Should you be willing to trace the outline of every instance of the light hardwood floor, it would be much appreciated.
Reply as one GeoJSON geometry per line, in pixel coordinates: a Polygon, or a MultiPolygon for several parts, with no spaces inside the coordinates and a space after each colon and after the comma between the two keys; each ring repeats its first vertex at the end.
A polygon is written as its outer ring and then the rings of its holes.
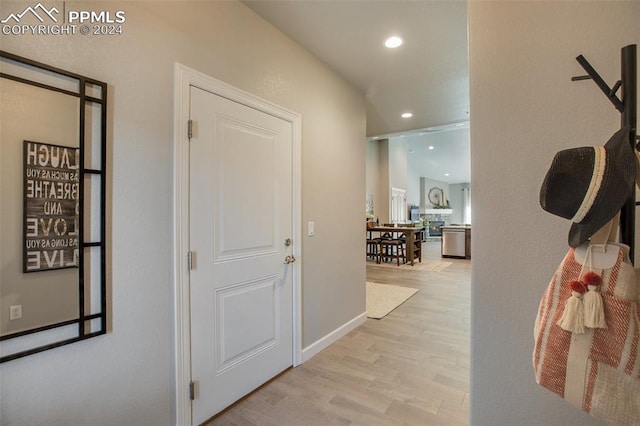
{"type": "Polygon", "coordinates": [[[365,323],[302,365],[283,374],[211,421],[208,425],[319,425],[468,425],[470,350],[470,281],[471,261],[440,258],[439,243],[430,242],[423,245],[424,259],[445,261],[453,263],[442,272],[408,271],[386,266],[367,264],[367,281],[417,288],[418,293],[381,320],[367,319],[365,323]]]}

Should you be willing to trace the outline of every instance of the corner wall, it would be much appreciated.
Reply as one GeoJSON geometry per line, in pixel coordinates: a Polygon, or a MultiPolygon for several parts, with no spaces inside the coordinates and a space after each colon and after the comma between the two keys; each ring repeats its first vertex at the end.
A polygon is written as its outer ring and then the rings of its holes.
{"type": "MultiPolygon", "coordinates": [[[[364,96],[315,58],[237,1],[107,2],[67,2],[67,9],[123,11],[127,12],[122,36],[65,35],[1,36],[1,49],[109,83],[108,169],[109,264],[108,268],[110,328],[109,334],[0,365],[0,424],[51,425],[168,425],[174,423],[174,291],[172,279],[173,77],[175,61],[302,114],[302,213],[303,231],[308,220],[316,222],[316,237],[304,237],[302,243],[303,346],[310,345],[365,311],[365,281],[363,215],[365,195],[365,109],[364,96]]],[[[0,17],[19,12],[34,2],[0,2],[0,17]]]]}
{"type": "Polygon", "coordinates": [[[388,168],[389,178],[387,183],[390,191],[393,188],[407,190],[407,160],[406,143],[400,138],[390,138],[388,142],[388,168]]]}
{"type": "Polygon", "coordinates": [[[452,210],[451,221],[452,224],[465,224],[463,205],[464,207],[463,194],[462,189],[471,187],[469,183],[462,183],[460,184],[451,184],[449,187],[449,198],[452,210]]]}
{"type": "Polygon", "coordinates": [[[629,44],[640,44],[640,2],[478,2],[470,1],[469,7],[471,114],[471,159],[473,201],[472,338],[471,425],[594,425],[600,423],[536,384],[532,367],[533,325],[542,294],[567,250],[568,221],[543,212],[538,201],[540,186],[555,153],[569,147],[602,145],[620,126],[620,115],[592,81],[571,82],[571,77],[585,73],[574,57],[583,54],[611,86],[620,76],[620,49],[629,44]]]}
{"type": "Polygon", "coordinates": [[[379,178],[379,194],[380,194],[377,212],[380,223],[386,223],[390,222],[391,198],[390,180],[391,176],[389,164],[390,162],[390,142],[387,138],[382,140],[378,140],[379,154],[378,160],[379,178]]]}
{"type": "Polygon", "coordinates": [[[373,202],[373,213],[374,217],[379,217],[382,209],[381,201],[383,200],[380,193],[380,156],[380,142],[377,140],[368,140],[366,143],[366,192],[366,196],[371,198],[373,202]]]}

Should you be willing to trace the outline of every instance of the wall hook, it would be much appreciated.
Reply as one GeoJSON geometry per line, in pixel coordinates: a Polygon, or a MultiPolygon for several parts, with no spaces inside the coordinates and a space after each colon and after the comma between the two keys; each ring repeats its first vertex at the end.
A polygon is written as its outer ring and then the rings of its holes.
{"type": "MultiPolygon", "coordinates": [[[[580,54],[576,59],[588,75],[572,77],[572,81],[592,79],[621,114],[621,127],[629,126],[631,130],[629,142],[634,149],[640,151],[640,138],[636,135],[637,111],[637,73],[636,44],[624,46],[621,52],[621,78],[610,89],[607,84],[584,57],[580,54]],[[622,88],[619,98],[616,94],[622,88]]],[[[640,203],[636,203],[635,196],[633,192],[621,210],[620,228],[621,242],[630,246],[629,255],[632,263],[634,259],[635,243],[635,206],[640,203]]]]}
{"type": "Polygon", "coordinates": [[[586,59],[583,55],[579,55],[576,59],[588,74],[588,76],[583,76],[573,77],[571,81],[577,81],[581,80],[592,79],[605,94],[607,97],[613,104],[618,111],[622,112],[624,109],[624,104],[616,95],[617,90],[619,89],[622,83],[621,80],[614,85],[614,88],[610,88],[608,85],[586,59]]]}
{"type": "Polygon", "coordinates": [[[608,95],[609,98],[614,97],[616,97],[616,94],[623,83],[622,80],[618,80],[611,89],[608,95]]]}

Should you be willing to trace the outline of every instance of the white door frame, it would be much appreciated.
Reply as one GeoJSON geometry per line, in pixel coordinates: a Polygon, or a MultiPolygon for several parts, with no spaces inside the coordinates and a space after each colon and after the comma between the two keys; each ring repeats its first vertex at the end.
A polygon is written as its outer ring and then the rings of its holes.
{"type": "Polygon", "coordinates": [[[190,292],[190,284],[187,266],[187,253],[189,249],[189,155],[188,124],[190,105],[190,86],[195,86],[228,99],[277,117],[291,123],[293,132],[292,199],[293,255],[298,261],[293,264],[292,274],[293,282],[293,366],[300,365],[302,357],[301,300],[301,215],[301,116],[297,114],[221,81],[177,63],[174,68],[174,201],[174,227],[173,231],[174,243],[173,262],[174,266],[175,330],[175,375],[176,423],[180,425],[192,425],[192,411],[189,393],[189,386],[191,379],[190,292]]]}

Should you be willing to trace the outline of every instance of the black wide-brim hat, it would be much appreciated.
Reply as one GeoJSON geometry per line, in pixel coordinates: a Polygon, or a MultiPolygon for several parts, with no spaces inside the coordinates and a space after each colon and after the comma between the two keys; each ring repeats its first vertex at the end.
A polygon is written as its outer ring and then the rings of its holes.
{"type": "Polygon", "coordinates": [[[603,147],[581,147],[563,150],[556,154],[542,184],[540,192],[540,204],[545,211],[572,221],[568,239],[570,247],[576,247],[584,243],[619,212],[634,189],[636,170],[635,157],[629,141],[630,128],[626,126],[614,134],[603,147]]]}

